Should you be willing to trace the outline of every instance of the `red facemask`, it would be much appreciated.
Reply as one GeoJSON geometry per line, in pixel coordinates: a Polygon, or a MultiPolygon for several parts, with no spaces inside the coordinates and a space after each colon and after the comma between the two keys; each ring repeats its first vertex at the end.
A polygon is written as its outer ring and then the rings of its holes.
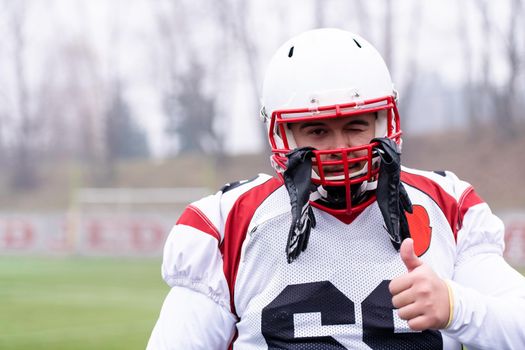
{"type": "MultiPolygon", "coordinates": [[[[354,147],[335,149],[317,150],[313,151],[314,156],[312,160],[313,171],[311,181],[318,186],[320,200],[312,201],[311,205],[335,215],[350,215],[363,209],[375,200],[373,191],[380,165],[374,149],[378,144],[374,142],[354,147]],[[337,177],[330,174],[328,170],[338,169],[337,177]],[[354,166],[359,163],[364,165],[358,169],[354,166]],[[363,155],[358,157],[352,156],[357,153],[363,155]]],[[[401,131],[398,110],[393,96],[386,97],[352,103],[301,109],[277,110],[272,113],[270,121],[269,138],[272,150],[272,163],[280,177],[286,166],[286,154],[295,148],[295,142],[287,124],[293,122],[317,121],[332,118],[350,117],[367,113],[377,113],[375,137],[387,137],[401,144],[401,131]],[[382,123],[383,127],[377,127],[382,123]]]]}

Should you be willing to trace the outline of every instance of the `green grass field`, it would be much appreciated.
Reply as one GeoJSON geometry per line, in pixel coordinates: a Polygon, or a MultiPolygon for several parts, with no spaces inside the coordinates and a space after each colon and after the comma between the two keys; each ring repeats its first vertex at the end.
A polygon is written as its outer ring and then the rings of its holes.
{"type": "Polygon", "coordinates": [[[32,258],[26,257],[0,257],[0,350],[23,349],[59,350],[106,349],[144,349],[161,307],[162,302],[169,289],[160,278],[160,258],[154,259],[32,258]]]}
{"type": "Polygon", "coordinates": [[[50,258],[0,257],[0,349],[75,349],[144,349],[168,289],[160,277],[160,259],[136,259],[50,258]]]}

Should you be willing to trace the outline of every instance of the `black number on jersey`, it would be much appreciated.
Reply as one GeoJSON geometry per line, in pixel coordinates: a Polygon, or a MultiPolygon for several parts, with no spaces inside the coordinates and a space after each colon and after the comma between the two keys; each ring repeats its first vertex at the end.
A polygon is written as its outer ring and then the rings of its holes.
{"type": "MultiPolygon", "coordinates": [[[[268,305],[262,311],[262,333],[270,350],[284,349],[288,350],[347,349],[331,336],[295,336],[294,315],[308,313],[320,313],[322,326],[355,324],[355,304],[349,299],[329,281],[322,281],[288,286],[268,305]]],[[[385,280],[378,285],[362,303],[363,331],[363,342],[374,350],[387,349],[392,350],[417,349],[426,350],[443,349],[443,341],[439,331],[429,330],[421,332],[395,333],[393,307],[388,286],[389,281],[385,280]]]]}
{"type": "Polygon", "coordinates": [[[422,332],[394,333],[394,318],[393,311],[392,296],[389,291],[388,286],[390,281],[383,280],[362,303],[363,331],[363,341],[371,348],[375,350],[404,349],[417,349],[424,350],[443,349],[443,343],[440,331],[428,330],[422,332]]]}
{"type": "Polygon", "coordinates": [[[312,350],[321,349],[346,349],[333,338],[328,336],[322,337],[294,338],[294,314],[320,312],[322,325],[355,324],[355,312],[354,303],[350,300],[330,282],[324,281],[294,285],[289,285],[267,306],[262,311],[262,333],[270,349],[308,349],[312,350]]]}

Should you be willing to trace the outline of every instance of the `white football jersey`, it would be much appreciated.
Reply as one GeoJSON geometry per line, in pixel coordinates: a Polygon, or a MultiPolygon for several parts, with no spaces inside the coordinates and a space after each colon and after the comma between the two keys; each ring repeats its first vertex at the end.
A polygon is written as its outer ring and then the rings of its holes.
{"type": "Polygon", "coordinates": [[[166,242],[162,272],[164,279],[173,288],[167,299],[148,345],[149,349],[247,349],[461,349],[461,343],[467,343],[470,348],[515,348],[513,344],[525,344],[525,332],[519,325],[525,318],[525,280],[503,261],[503,225],[470,186],[449,172],[433,173],[403,168],[402,180],[413,204],[413,213],[407,216],[416,254],[442,278],[451,281],[455,304],[452,323],[447,330],[412,331],[406,322],[397,316],[388,287],[390,280],[406,273],[406,269],[386,230],[383,218],[375,201],[354,218],[336,217],[314,207],[316,226],[312,229],[307,249],[293,263],[288,263],[285,251],[291,220],[289,196],[281,180],[262,174],[252,180],[230,184],[217,193],[191,204],[181,216],[166,242]],[[490,313],[518,308],[520,320],[502,322],[490,313]],[[491,287],[491,281],[479,282],[485,276],[505,276],[498,287],[491,287]],[[497,303],[503,297],[514,302],[508,308],[497,303]],[[488,270],[477,271],[478,266],[489,266],[488,270]],[[497,308],[492,311],[491,304],[497,304],[497,308]],[[504,328],[503,334],[493,333],[504,328]]]}

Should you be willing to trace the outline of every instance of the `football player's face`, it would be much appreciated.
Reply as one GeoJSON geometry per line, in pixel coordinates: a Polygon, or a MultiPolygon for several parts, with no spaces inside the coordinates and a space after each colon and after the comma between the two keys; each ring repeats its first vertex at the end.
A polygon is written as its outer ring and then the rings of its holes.
{"type": "MultiPolygon", "coordinates": [[[[367,144],[375,137],[375,126],[376,116],[373,112],[349,117],[291,123],[289,125],[298,147],[310,146],[319,150],[338,149],[350,148],[367,144]]],[[[327,176],[336,176],[341,174],[343,170],[336,167],[325,168],[325,172],[327,176]]],[[[364,166],[365,161],[357,163],[352,163],[349,170],[350,173],[360,170],[364,166]]],[[[332,154],[323,155],[322,160],[337,160],[342,156],[337,153],[332,154]]],[[[366,156],[367,152],[366,150],[351,152],[348,157],[357,157],[366,156]]]]}

